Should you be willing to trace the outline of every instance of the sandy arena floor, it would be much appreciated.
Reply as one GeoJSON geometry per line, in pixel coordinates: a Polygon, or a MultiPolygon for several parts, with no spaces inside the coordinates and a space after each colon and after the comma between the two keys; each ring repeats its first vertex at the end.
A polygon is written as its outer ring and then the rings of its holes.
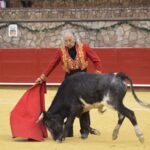
{"type": "MultiPolygon", "coordinates": [[[[62,143],[57,143],[53,141],[50,135],[44,142],[33,142],[22,139],[11,139],[11,132],[10,128],[9,121],[10,112],[20,98],[29,87],[27,86],[24,87],[20,86],[0,86],[0,149],[3,150],[17,150],[15,149],[22,150],[51,150],[106,150],[110,149],[117,150],[149,150],[150,148],[150,110],[142,107],[134,101],[134,100],[129,90],[127,94],[124,101],[125,105],[129,107],[130,109],[134,110],[138,122],[140,127],[144,134],[145,138],[145,143],[141,144],[138,140],[134,132],[133,126],[131,124],[128,119],[125,119],[121,129],[120,128],[120,133],[118,139],[114,141],[112,139],[112,132],[117,122],[117,114],[115,111],[108,109],[103,115],[99,114],[97,110],[93,110],[90,112],[91,116],[91,126],[101,131],[101,136],[90,135],[88,139],[84,140],[80,139],[79,127],[79,123],[78,119],[75,120],[74,129],[74,138],[68,138],[62,143]]],[[[51,101],[54,96],[56,92],[56,88],[52,87],[48,87],[48,92],[46,95],[46,109],[50,105],[51,101]]],[[[150,103],[150,90],[141,90],[137,89],[137,94],[141,99],[150,103]]]]}

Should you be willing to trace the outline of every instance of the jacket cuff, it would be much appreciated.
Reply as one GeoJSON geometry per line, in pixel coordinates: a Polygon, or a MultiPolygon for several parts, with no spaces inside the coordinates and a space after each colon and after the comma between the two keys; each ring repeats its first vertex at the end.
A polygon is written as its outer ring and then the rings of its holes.
{"type": "Polygon", "coordinates": [[[46,81],[47,77],[46,78],[45,74],[41,74],[40,78],[42,81],[46,81]]]}

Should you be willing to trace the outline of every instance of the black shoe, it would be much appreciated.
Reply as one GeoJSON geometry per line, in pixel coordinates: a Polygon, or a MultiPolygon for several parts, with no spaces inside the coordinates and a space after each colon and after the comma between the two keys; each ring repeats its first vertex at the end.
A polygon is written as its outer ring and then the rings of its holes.
{"type": "Polygon", "coordinates": [[[82,133],[81,136],[82,139],[87,139],[88,138],[88,134],[86,133],[82,133]]]}
{"type": "Polygon", "coordinates": [[[99,131],[96,129],[90,128],[89,130],[91,134],[98,135],[100,135],[100,131],[99,131]]]}

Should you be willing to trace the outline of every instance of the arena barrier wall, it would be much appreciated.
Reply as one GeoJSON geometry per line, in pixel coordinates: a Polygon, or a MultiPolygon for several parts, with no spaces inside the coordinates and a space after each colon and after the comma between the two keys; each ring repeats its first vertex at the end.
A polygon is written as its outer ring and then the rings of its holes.
{"type": "MultiPolygon", "coordinates": [[[[49,62],[53,59],[56,48],[14,48],[10,49],[0,49],[0,84],[3,85],[7,84],[9,85],[13,84],[16,85],[20,85],[33,84],[36,79],[42,72],[47,66],[49,62]]],[[[132,79],[134,84],[137,85],[142,86],[142,85],[146,86],[150,86],[150,48],[93,48],[100,57],[102,62],[103,72],[105,73],[122,71],[127,73],[132,79]]],[[[52,85],[56,85],[61,83],[62,82],[64,77],[64,73],[60,65],[61,64],[59,64],[49,77],[48,80],[48,84],[52,85]]],[[[91,62],[89,62],[89,72],[93,72],[94,68],[91,62]]]]}

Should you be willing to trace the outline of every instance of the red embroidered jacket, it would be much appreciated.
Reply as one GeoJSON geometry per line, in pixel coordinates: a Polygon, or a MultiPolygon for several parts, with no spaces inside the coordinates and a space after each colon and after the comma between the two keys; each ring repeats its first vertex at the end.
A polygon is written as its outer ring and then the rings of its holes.
{"type": "Polygon", "coordinates": [[[77,53],[76,58],[74,60],[69,56],[68,49],[66,47],[56,50],[56,53],[53,59],[49,64],[46,69],[45,69],[43,73],[46,77],[49,76],[49,75],[60,62],[61,62],[62,66],[65,71],[69,73],[70,70],[80,69],[82,70],[87,68],[88,66],[88,58],[94,63],[96,72],[101,72],[102,70],[101,64],[101,60],[100,59],[92,49],[86,44],[78,44],[80,45],[76,45],[76,49],[77,53]]]}

